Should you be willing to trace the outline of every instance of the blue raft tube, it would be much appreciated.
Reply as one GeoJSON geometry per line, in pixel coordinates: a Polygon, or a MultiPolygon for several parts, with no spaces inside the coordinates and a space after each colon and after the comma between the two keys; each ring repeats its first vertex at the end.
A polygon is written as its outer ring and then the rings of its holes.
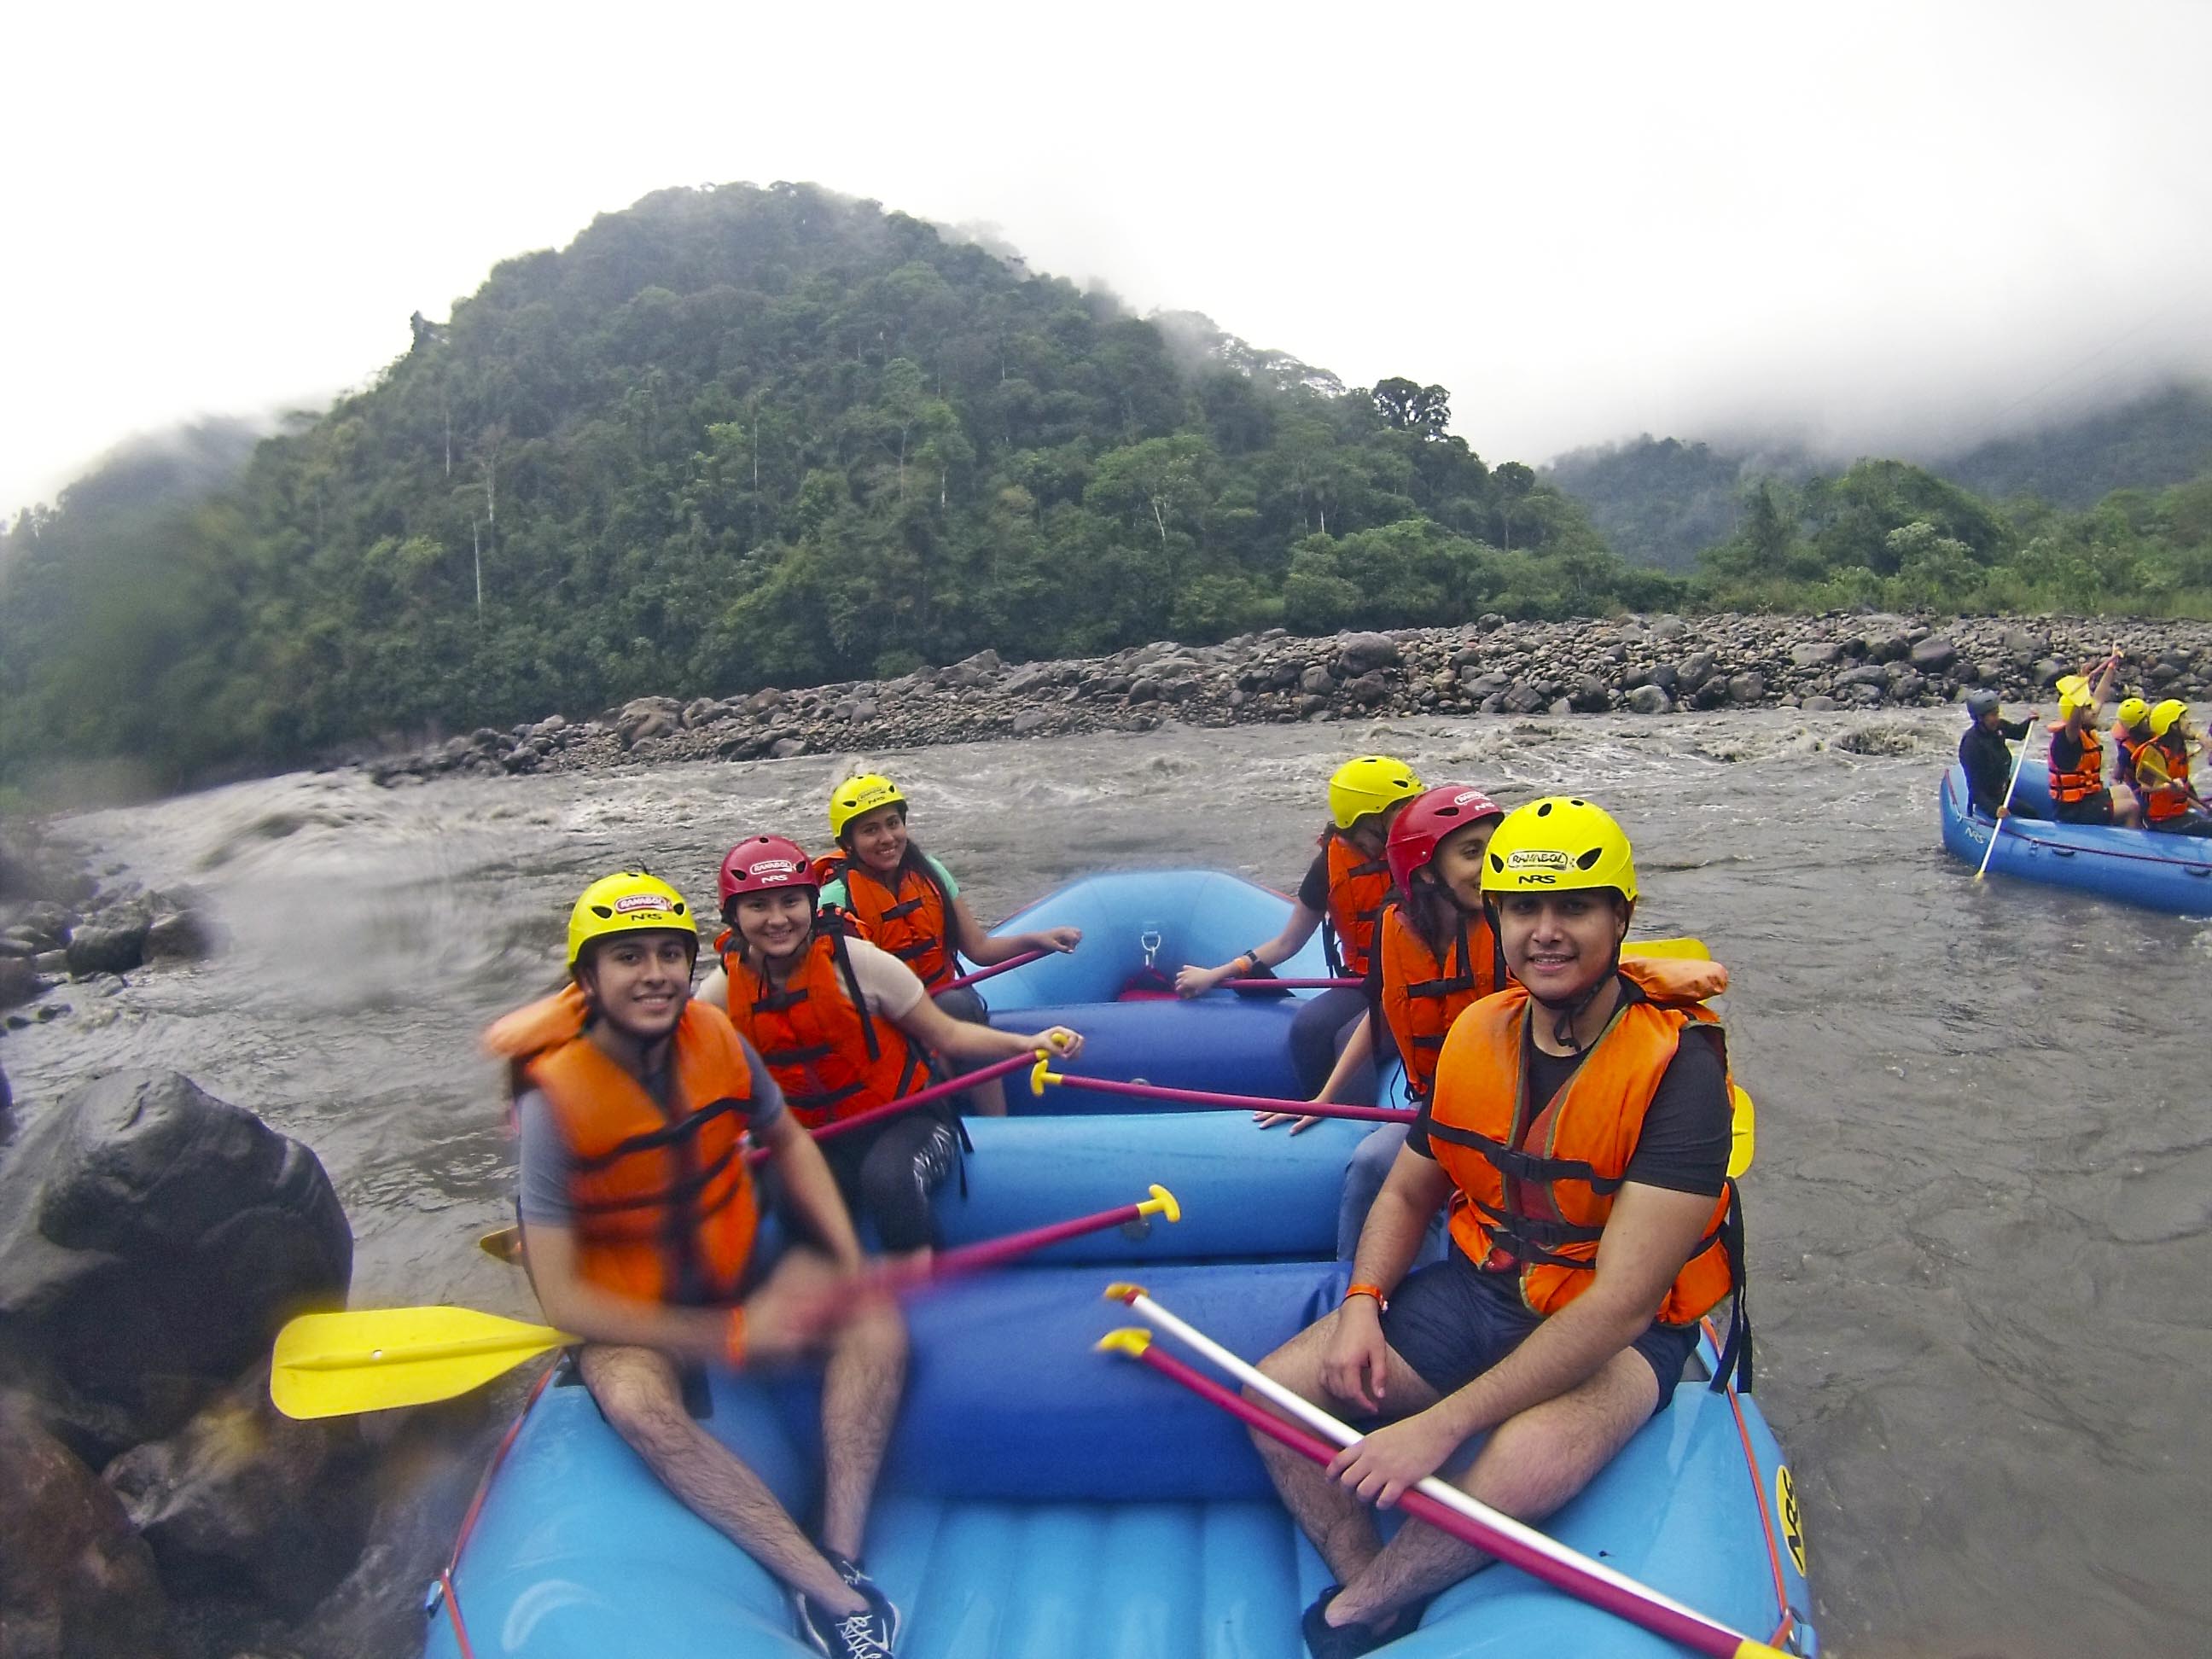
{"type": "MultiPolygon", "coordinates": [[[[1184,1218],[1137,1243],[1113,1231],[1064,1243],[1009,1269],[927,1292],[909,1304],[914,1357],[866,1544],[868,1568],[902,1608],[901,1659],[1299,1659],[1299,1613],[1328,1582],[1328,1571],[1275,1498],[1241,1425],[1167,1381],[1092,1346],[1130,1314],[1102,1295],[1114,1279],[1139,1279],[1162,1304],[1254,1361],[1338,1304],[1348,1274],[1332,1257],[1344,1163],[1368,1125],[1330,1122],[1297,1139],[1255,1133],[1240,1112],[1121,1112],[972,1119],[965,1193],[949,1182],[935,1200],[945,1243],[953,1246],[1130,1202],[1157,1182],[1178,1196],[1184,1218]]],[[[565,1363],[549,1371],[492,1468],[429,1605],[432,1659],[595,1659],[632,1653],[670,1659],[795,1659],[804,1653],[781,1587],[742,1551],[665,1492],[608,1425],[565,1363]]],[[[1694,1365],[1674,1399],[1545,1529],[1568,1545],[1747,1635],[1816,1654],[1796,1498],[1778,1443],[1749,1393],[1713,1390],[1694,1365]]],[[[1286,1090],[1288,1009],[1280,999],[1116,1002],[1158,930],[1154,966],[1222,960],[1279,932],[1288,901],[1230,878],[1189,875],[1164,899],[1159,877],[1096,878],[1033,908],[1009,927],[1069,921],[1086,929],[1083,951],[1001,975],[1000,1006],[1028,1024],[1064,1009],[1101,1043],[1101,1012],[1126,1009],[1128,1063],[1187,1086],[1286,1090]],[[1223,899],[1218,935],[1200,933],[1200,894],[1223,899]]],[[[1382,1650],[1401,1659],[1524,1659],[1528,1654],[1658,1659],[1680,1649],[1506,1566],[1492,1565],[1437,1598],[1418,1628],[1382,1650]]],[[[704,1423],[804,1519],[818,1500],[817,1389],[809,1377],[715,1374],[704,1423]]],[[[1717,1361],[1709,1332],[1698,1352],[1708,1375],[1717,1361]]],[[[1318,960],[1285,970],[1319,977],[1318,960]]]]}
{"type": "MultiPolygon", "coordinates": [[[[2061,823],[2054,820],[2045,763],[2032,759],[2022,765],[2013,794],[2014,807],[1989,862],[1989,873],[2021,878],[2179,915],[2212,915],[2212,842],[2116,827],[2061,823]]],[[[1963,769],[1954,763],[1947,771],[1938,794],[1942,838],[1947,851],[1971,866],[1980,867],[1994,830],[1990,818],[1971,809],[1963,769]]]]}

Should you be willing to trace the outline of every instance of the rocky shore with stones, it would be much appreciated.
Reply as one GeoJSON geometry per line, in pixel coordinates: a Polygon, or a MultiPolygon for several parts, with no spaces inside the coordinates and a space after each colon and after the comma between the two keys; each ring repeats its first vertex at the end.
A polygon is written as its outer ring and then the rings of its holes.
{"type": "Polygon", "coordinates": [[[367,764],[378,781],[399,787],[446,775],[503,775],[695,760],[733,760],[1156,727],[1168,720],[1206,727],[1422,714],[1528,716],[1622,712],[1656,718],[1686,710],[1790,707],[1808,711],[1940,705],[1986,685],[2013,702],[2047,702],[2055,679],[2124,647],[2124,683],[2154,697],[2203,698],[2212,687],[2212,623],[2102,618],[1950,617],[1834,612],[1818,615],[1661,615],[1522,623],[1490,614],[1464,626],[1299,638],[1279,629],[1202,647],[1160,641],[1092,659],[1013,665],[991,651],[897,678],[729,696],[647,696],[586,717],[557,713],[504,730],[487,727],[367,764]]]}
{"type": "Polygon", "coordinates": [[[91,995],[113,994],[131,974],[206,957],[215,942],[190,892],[148,890],[115,865],[96,875],[71,851],[30,822],[0,825],[0,1029],[18,1029],[33,1020],[57,1018],[70,1010],[46,993],[75,983],[91,995]]]}

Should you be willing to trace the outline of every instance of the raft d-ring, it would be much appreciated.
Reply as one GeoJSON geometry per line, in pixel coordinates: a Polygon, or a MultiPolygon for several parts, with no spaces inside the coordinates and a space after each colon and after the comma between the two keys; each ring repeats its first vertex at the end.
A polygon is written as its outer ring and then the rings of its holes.
{"type": "Polygon", "coordinates": [[[1144,951],[1144,966],[1146,970],[1154,969],[1156,956],[1164,945],[1163,934],[1158,927],[1149,927],[1140,933],[1139,942],[1144,951]]]}
{"type": "Polygon", "coordinates": [[[2192,877],[2202,878],[2212,875],[2212,866],[2190,865],[2183,866],[2186,874],[2192,877]]]}

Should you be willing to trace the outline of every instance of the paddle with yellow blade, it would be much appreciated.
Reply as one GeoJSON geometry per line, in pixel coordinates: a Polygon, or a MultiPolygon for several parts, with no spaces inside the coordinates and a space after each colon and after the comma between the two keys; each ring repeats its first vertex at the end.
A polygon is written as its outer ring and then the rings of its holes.
{"type": "MultiPolygon", "coordinates": [[[[534,1357],[581,1340],[553,1329],[461,1308],[422,1307],[312,1314],[295,1318],[282,1329],[275,1344],[270,1384],[271,1401],[289,1417],[311,1419],[428,1403],[467,1393],[534,1357]]],[[[1182,1218],[1179,1204],[1169,1189],[1154,1183],[1146,1199],[938,1253],[919,1267],[896,1266],[872,1274],[857,1288],[904,1292],[939,1280],[989,1269],[1057,1243],[1116,1227],[1146,1230],[1155,1215],[1172,1223],[1182,1218]]]]}

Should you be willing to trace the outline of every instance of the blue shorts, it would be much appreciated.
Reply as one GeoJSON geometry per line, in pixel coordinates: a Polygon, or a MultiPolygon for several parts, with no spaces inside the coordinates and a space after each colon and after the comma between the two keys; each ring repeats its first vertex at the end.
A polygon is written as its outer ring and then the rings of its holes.
{"type": "MultiPolygon", "coordinates": [[[[1401,1283],[1381,1321],[1386,1340],[1439,1395],[1453,1393],[1504,1359],[1543,1321],[1520,1301],[1513,1276],[1480,1270],[1455,1244],[1443,1260],[1418,1269],[1401,1283]]],[[[1658,1383],[1658,1410],[1669,1405],[1687,1360],[1697,1346],[1698,1327],[1668,1327],[1654,1322],[1631,1346],[1651,1367],[1658,1383]]]]}

